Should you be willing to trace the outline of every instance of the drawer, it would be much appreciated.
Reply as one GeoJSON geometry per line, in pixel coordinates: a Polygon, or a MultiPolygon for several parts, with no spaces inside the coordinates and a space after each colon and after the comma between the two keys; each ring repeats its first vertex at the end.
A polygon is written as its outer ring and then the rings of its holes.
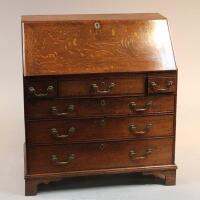
{"type": "Polygon", "coordinates": [[[112,142],[102,143],[74,144],[64,145],[42,146],[36,146],[27,148],[28,154],[28,164],[29,174],[46,173],[54,173],[78,171],[88,170],[103,169],[126,167],[133,167],[152,166],[172,164],[173,160],[172,154],[173,146],[173,139],[157,139],[153,140],[134,141],[112,142]]]}
{"type": "Polygon", "coordinates": [[[133,114],[136,115],[157,113],[174,112],[174,95],[158,95],[160,96],[138,97],[102,98],[90,98],[63,100],[64,99],[54,100],[45,100],[47,99],[35,100],[29,101],[26,107],[26,117],[29,119],[54,118],[79,117],[97,116],[112,115],[129,115],[133,114]]]}
{"type": "Polygon", "coordinates": [[[162,116],[156,116],[134,117],[109,117],[90,119],[75,119],[47,121],[35,121],[27,122],[26,126],[27,130],[27,139],[28,143],[33,144],[49,144],[71,142],[76,142],[98,140],[126,139],[137,138],[155,137],[164,136],[168,136],[173,135],[173,128],[174,124],[173,121],[174,115],[164,115],[162,116]]]}
{"type": "Polygon", "coordinates": [[[96,79],[76,80],[64,80],[59,82],[59,94],[61,97],[68,96],[95,96],[100,95],[98,96],[107,95],[128,94],[144,94],[145,90],[145,78],[141,76],[130,76],[126,77],[120,78],[102,78],[96,79]]]}
{"type": "Polygon", "coordinates": [[[57,86],[56,81],[33,81],[31,82],[27,82],[24,84],[25,96],[29,98],[38,98],[51,97],[55,97],[57,94],[57,86]]]}
{"type": "Polygon", "coordinates": [[[152,76],[153,77],[148,77],[148,92],[149,94],[160,93],[169,93],[176,92],[176,77],[172,77],[152,76]]]}

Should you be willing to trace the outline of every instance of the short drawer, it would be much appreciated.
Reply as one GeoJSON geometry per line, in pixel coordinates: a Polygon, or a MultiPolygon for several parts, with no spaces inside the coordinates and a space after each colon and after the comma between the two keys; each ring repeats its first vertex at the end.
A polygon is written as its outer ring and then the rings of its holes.
{"type": "Polygon", "coordinates": [[[88,170],[116,168],[127,167],[152,166],[172,164],[173,160],[172,152],[173,150],[173,139],[157,139],[153,140],[133,141],[98,143],[78,144],[43,146],[28,147],[27,151],[28,153],[28,164],[29,174],[46,173],[54,173],[79,171],[88,170]]]}
{"type": "Polygon", "coordinates": [[[28,82],[24,84],[24,89],[25,97],[32,98],[38,98],[51,97],[55,97],[57,94],[57,86],[56,81],[31,81],[33,82],[28,82]]]}
{"type": "Polygon", "coordinates": [[[137,138],[143,138],[165,136],[169,136],[174,134],[173,129],[174,125],[173,121],[174,117],[173,115],[162,115],[164,116],[122,117],[109,117],[89,119],[74,119],[47,121],[35,121],[27,122],[26,126],[27,130],[27,142],[31,144],[50,144],[70,142],[76,142],[98,140],[126,139],[137,138]]]}
{"type": "Polygon", "coordinates": [[[109,98],[90,98],[63,100],[64,99],[56,100],[45,100],[47,99],[35,100],[29,101],[26,106],[26,110],[25,114],[28,119],[56,118],[77,117],[102,116],[109,115],[141,115],[146,114],[159,113],[174,112],[174,95],[158,95],[160,96],[136,97],[123,97],[109,98]]]}
{"type": "Polygon", "coordinates": [[[149,94],[160,93],[172,93],[176,92],[176,87],[177,83],[176,81],[176,77],[172,77],[152,76],[153,77],[148,77],[148,92],[149,94]]]}
{"type": "Polygon", "coordinates": [[[97,96],[108,95],[129,94],[144,94],[145,90],[145,78],[142,76],[126,76],[128,77],[118,78],[102,78],[94,79],[88,78],[90,79],[76,80],[65,80],[59,81],[59,94],[61,97],[68,96],[97,96]]]}

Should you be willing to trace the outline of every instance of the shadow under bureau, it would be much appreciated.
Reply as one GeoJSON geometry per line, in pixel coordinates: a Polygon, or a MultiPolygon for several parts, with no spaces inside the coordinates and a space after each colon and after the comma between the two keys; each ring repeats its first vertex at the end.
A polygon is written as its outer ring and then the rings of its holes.
{"type": "Polygon", "coordinates": [[[65,177],[70,177],[107,174],[130,173],[140,172],[146,175],[150,174],[162,178],[166,185],[174,185],[176,180],[175,149],[176,107],[177,79],[177,72],[166,18],[158,14],[101,14],[96,15],[22,16],[24,88],[25,128],[26,137],[25,150],[25,195],[36,195],[38,184],[58,181],[65,177]]]}

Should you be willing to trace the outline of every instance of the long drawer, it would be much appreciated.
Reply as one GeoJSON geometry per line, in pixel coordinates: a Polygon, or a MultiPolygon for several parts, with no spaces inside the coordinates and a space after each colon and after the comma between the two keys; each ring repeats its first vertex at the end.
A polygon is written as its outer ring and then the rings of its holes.
{"type": "Polygon", "coordinates": [[[28,166],[30,174],[46,173],[57,172],[65,172],[86,170],[90,170],[112,168],[128,167],[145,166],[151,166],[172,164],[173,160],[172,156],[173,144],[173,139],[154,139],[156,140],[132,141],[115,142],[99,143],[77,144],[62,145],[46,146],[38,146],[32,147],[27,149],[28,153],[28,166]]]}
{"type": "Polygon", "coordinates": [[[172,115],[164,115],[162,116],[157,116],[135,117],[109,117],[90,119],[68,119],[64,120],[42,121],[33,121],[27,122],[26,126],[27,130],[27,139],[28,143],[33,144],[49,144],[71,142],[90,141],[94,140],[123,139],[140,138],[165,136],[169,136],[173,135],[173,131],[174,123],[173,124],[174,116],[172,115]]]}
{"type": "Polygon", "coordinates": [[[135,97],[105,98],[94,98],[74,99],[70,99],[66,100],[62,99],[56,100],[45,100],[45,99],[29,101],[26,107],[26,117],[30,119],[51,118],[81,117],[95,116],[110,115],[115,115],[144,114],[161,113],[170,112],[174,112],[174,95],[163,95],[161,96],[135,97]]]}
{"type": "Polygon", "coordinates": [[[26,80],[25,83],[25,93],[27,97],[32,98],[54,97],[58,96],[62,97],[81,96],[98,96],[115,95],[119,95],[123,94],[126,95],[131,94],[136,95],[145,93],[145,75],[124,75],[122,76],[118,76],[114,77],[106,76],[91,77],[67,79],[63,78],[56,80],[34,80],[30,81],[26,80]]]}

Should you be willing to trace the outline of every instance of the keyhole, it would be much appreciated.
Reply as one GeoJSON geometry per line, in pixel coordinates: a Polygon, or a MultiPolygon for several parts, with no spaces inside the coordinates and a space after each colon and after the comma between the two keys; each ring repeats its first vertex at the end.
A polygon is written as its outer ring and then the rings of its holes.
{"type": "Polygon", "coordinates": [[[101,26],[100,22],[95,22],[94,25],[95,29],[100,29],[101,27],[101,26]]]}
{"type": "Polygon", "coordinates": [[[105,146],[102,142],[102,145],[101,143],[99,148],[102,152],[104,150],[105,146]]]}
{"type": "Polygon", "coordinates": [[[106,101],[105,100],[101,100],[100,102],[101,106],[105,106],[106,105],[106,101]]]}
{"type": "Polygon", "coordinates": [[[102,126],[102,127],[106,125],[106,123],[104,119],[101,119],[100,122],[100,126],[102,126]]]}

